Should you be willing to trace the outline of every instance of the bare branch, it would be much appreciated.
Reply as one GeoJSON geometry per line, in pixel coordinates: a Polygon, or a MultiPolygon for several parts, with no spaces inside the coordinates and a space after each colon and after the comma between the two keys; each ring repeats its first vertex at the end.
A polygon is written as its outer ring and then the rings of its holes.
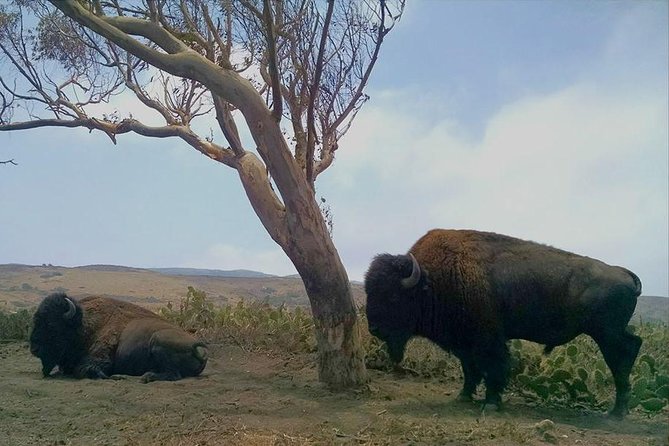
{"type": "MultiPolygon", "coordinates": [[[[112,17],[98,17],[106,23],[121,31],[130,35],[141,36],[146,38],[155,43],[169,54],[177,54],[189,50],[188,46],[169,32],[163,27],[151,21],[135,18],[122,16],[112,17]]],[[[61,2],[56,2],[56,6],[63,9],[57,4],[61,2]]]]}
{"type": "Polygon", "coordinates": [[[85,119],[62,120],[54,119],[45,119],[14,123],[0,126],[0,131],[6,131],[23,130],[46,127],[62,127],[73,128],[82,127],[91,130],[99,130],[105,132],[116,144],[116,135],[132,132],[145,136],[158,138],[179,137],[200,152],[213,159],[234,168],[237,166],[236,157],[232,151],[219,146],[211,142],[202,139],[186,126],[178,125],[172,125],[157,127],[147,126],[134,119],[126,119],[117,123],[108,121],[104,121],[93,118],[85,119]]]}
{"type": "Polygon", "coordinates": [[[189,30],[189,38],[193,39],[199,45],[206,49],[207,55],[210,60],[214,60],[213,50],[209,45],[207,40],[200,33],[197,25],[191,15],[184,0],[180,0],[180,9],[185,21],[188,26],[189,30]]]}
{"type": "Polygon", "coordinates": [[[269,74],[271,79],[272,93],[272,102],[273,106],[272,115],[278,123],[281,119],[283,112],[281,88],[279,70],[277,58],[274,24],[273,15],[271,9],[270,0],[263,0],[263,17],[265,28],[267,43],[267,53],[269,70],[269,74]]]}
{"type": "Polygon", "coordinates": [[[366,69],[360,80],[358,87],[352,96],[348,105],[334,122],[330,126],[329,131],[340,126],[348,117],[351,112],[356,108],[356,104],[363,94],[363,90],[366,86],[374,66],[378,58],[379,52],[385,36],[390,31],[385,26],[386,3],[385,0],[379,0],[381,6],[380,19],[380,23],[378,26],[377,37],[375,43],[374,49],[366,69]]]}
{"type": "Polygon", "coordinates": [[[244,152],[239,135],[238,130],[232,115],[232,111],[230,105],[219,97],[215,96],[213,99],[216,112],[216,118],[222,131],[232,150],[236,155],[241,156],[244,152]]]}
{"type": "Polygon", "coordinates": [[[306,174],[308,183],[313,187],[314,178],[313,167],[314,160],[313,160],[316,141],[316,130],[314,122],[314,113],[315,101],[320,84],[320,81],[323,69],[323,61],[328,34],[334,8],[334,0],[328,0],[328,6],[323,27],[316,64],[313,82],[310,87],[309,102],[307,114],[308,132],[306,160],[306,174]]]}
{"type": "Polygon", "coordinates": [[[8,164],[17,165],[19,164],[15,162],[14,159],[9,159],[11,160],[0,161],[0,164],[8,164]]]}

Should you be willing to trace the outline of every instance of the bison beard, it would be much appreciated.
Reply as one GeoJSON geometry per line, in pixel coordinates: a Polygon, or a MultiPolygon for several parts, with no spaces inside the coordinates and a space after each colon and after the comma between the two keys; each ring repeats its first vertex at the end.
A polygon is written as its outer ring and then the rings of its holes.
{"type": "Polygon", "coordinates": [[[459,398],[470,401],[482,379],[486,386],[485,407],[500,407],[502,392],[508,381],[509,354],[506,342],[510,339],[523,339],[545,344],[547,354],[554,347],[568,342],[580,334],[590,335],[598,345],[613,376],[616,389],[616,400],[610,415],[621,418],[627,413],[630,396],[629,375],[643,340],[626,330],[641,291],[641,283],[637,276],[625,269],[547,246],[498,234],[466,230],[436,230],[429,231],[412,247],[408,255],[379,255],[372,262],[366,275],[367,313],[370,333],[386,342],[392,361],[401,362],[407,341],[413,336],[424,336],[460,359],[464,376],[464,385],[459,398]]]}
{"type": "Polygon", "coordinates": [[[32,354],[41,359],[43,376],[48,377],[57,365],[62,373],[77,378],[107,378],[113,374],[142,376],[142,382],[161,380],[176,380],[186,377],[200,375],[207,362],[207,347],[191,335],[149,311],[136,305],[108,298],[94,296],[85,298],[78,302],[71,299],[62,293],[55,293],[45,298],[39,306],[34,316],[30,341],[32,354]]]}

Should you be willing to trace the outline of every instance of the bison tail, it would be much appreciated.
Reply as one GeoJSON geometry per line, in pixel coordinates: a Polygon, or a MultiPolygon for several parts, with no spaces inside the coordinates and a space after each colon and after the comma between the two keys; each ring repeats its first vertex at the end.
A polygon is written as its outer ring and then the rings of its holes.
{"type": "Polygon", "coordinates": [[[632,272],[630,271],[627,272],[632,276],[635,284],[635,291],[637,296],[639,296],[641,293],[642,289],[642,285],[640,280],[638,276],[632,272]]]}

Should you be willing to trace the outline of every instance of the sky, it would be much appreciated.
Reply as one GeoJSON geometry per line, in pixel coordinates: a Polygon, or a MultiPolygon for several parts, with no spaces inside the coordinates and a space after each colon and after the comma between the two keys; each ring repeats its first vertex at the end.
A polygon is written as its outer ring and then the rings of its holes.
{"type": "MultiPolygon", "coordinates": [[[[334,165],[318,178],[317,197],[324,197],[333,215],[333,238],[351,279],[361,281],[373,256],[382,252],[403,253],[430,228],[467,228],[497,232],[532,240],[626,267],[640,275],[646,295],[669,296],[669,222],[668,3],[664,1],[498,1],[416,0],[409,2],[401,22],[388,36],[367,90],[370,98],[340,145],[334,165]]],[[[67,129],[44,129],[0,134],[0,160],[14,159],[19,166],[0,165],[0,263],[71,265],[112,264],[140,267],[188,267],[255,270],[280,275],[296,273],[286,256],[265,232],[245,196],[235,171],[210,160],[177,139],[157,140],[122,134],[116,147],[101,133],[67,129]]],[[[134,117],[142,116],[142,110],[131,110],[134,117]]]]}

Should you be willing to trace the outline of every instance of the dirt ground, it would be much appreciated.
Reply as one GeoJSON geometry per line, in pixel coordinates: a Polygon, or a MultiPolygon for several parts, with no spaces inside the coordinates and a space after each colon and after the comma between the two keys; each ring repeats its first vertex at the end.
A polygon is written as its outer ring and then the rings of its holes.
{"type": "Polygon", "coordinates": [[[343,445],[518,445],[668,445],[668,422],[662,416],[650,419],[634,413],[622,422],[608,419],[603,413],[533,407],[512,395],[507,395],[505,409],[502,413],[481,414],[476,404],[458,403],[454,398],[461,384],[459,380],[440,382],[407,376],[401,377],[372,370],[370,383],[361,390],[332,394],[318,383],[313,358],[244,351],[237,346],[223,344],[210,346],[210,360],[202,377],[174,382],[140,383],[137,377],[99,381],[41,377],[39,361],[30,355],[25,343],[0,343],[0,444],[9,446],[44,445],[343,445]]]}

